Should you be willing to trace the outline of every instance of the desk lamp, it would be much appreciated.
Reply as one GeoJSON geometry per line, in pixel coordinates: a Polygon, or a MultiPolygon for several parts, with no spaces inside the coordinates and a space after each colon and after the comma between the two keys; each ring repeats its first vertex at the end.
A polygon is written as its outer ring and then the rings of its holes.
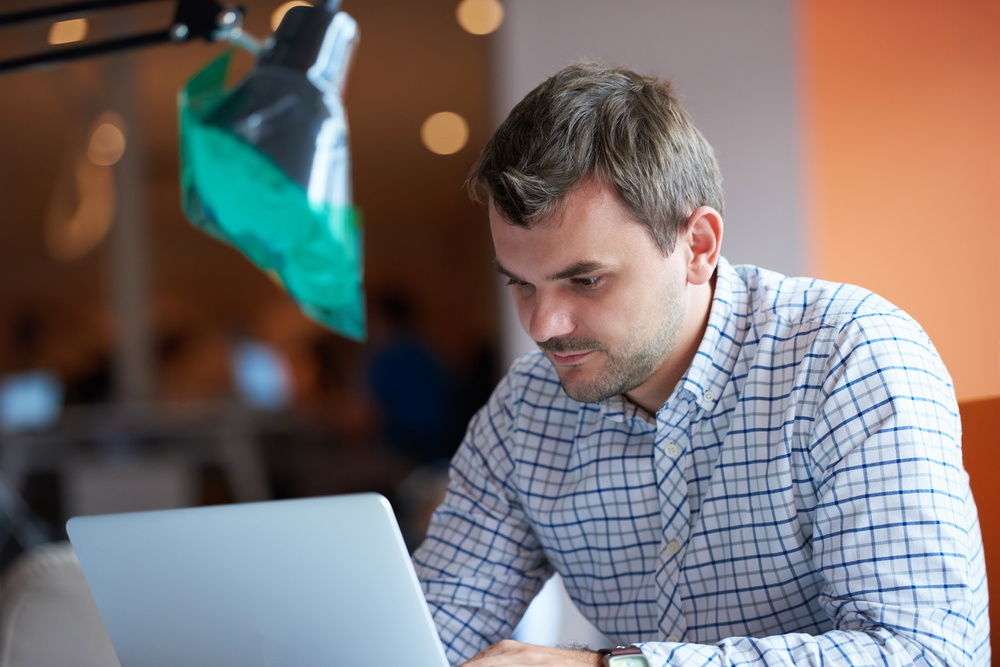
{"type": "MultiPolygon", "coordinates": [[[[232,52],[231,48],[194,75],[179,94],[182,207],[193,225],[230,244],[283,285],[307,315],[348,338],[363,339],[365,330],[362,284],[361,222],[351,202],[350,164],[346,118],[341,97],[350,58],[358,36],[355,20],[339,10],[340,0],[290,8],[273,35],[261,45],[241,31],[242,11],[217,4],[214,0],[177,0],[173,22],[167,29],[0,62],[1,72],[166,42],[181,43],[196,38],[228,42],[253,52],[257,59],[248,74],[229,91],[224,87],[232,52]]],[[[86,14],[153,0],[91,0],[0,16],[0,27],[59,16],[86,14]]]]}

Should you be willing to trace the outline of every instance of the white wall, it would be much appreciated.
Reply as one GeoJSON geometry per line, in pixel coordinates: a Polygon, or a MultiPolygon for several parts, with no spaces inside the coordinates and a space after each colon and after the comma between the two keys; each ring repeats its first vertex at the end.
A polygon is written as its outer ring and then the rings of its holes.
{"type": "MultiPolygon", "coordinates": [[[[724,255],[734,263],[754,263],[792,275],[806,273],[799,123],[791,0],[504,0],[506,19],[494,42],[495,120],[497,124],[529,90],[563,66],[584,58],[593,58],[671,80],[695,122],[718,152],[725,180],[726,200],[724,255]]],[[[529,610],[517,636],[526,641],[549,644],[602,642],[599,634],[577,613],[559,585],[548,585],[529,610]]],[[[535,347],[521,329],[508,296],[504,294],[504,357],[507,362],[535,347]]]]}
{"type": "MultiPolygon", "coordinates": [[[[697,125],[717,151],[725,177],[726,200],[724,255],[734,263],[754,263],[792,275],[806,273],[802,191],[792,5],[789,0],[505,0],[506,18],[494,41],[495,121],[499,124],[513,105],[542,80],[564,66],[583,58],[593,58],[671,80],[697,125]]],[[[509,361],[532,347],[509,307],[505,319],[505,359],[509,361]]]]}

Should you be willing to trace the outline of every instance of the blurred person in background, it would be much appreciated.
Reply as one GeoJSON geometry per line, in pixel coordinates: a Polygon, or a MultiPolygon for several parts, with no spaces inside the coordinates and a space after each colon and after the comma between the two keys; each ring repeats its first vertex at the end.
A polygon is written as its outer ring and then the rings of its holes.
{"type": "Polygon", "coordinates": [[[392,451],[418,466],[434,463],[454,453],[459,433],[455,374],[420,333],[411,300],[399,292],[389,291],[377,298],[371,311],[371,350],[366,373],[367,386],[375,406],[382,443],[392,451]]]}

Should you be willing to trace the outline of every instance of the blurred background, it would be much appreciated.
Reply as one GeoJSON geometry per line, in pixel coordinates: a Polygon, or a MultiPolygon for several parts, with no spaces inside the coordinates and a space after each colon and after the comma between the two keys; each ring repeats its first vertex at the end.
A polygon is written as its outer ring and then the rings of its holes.
{"type": "MultiPolygon", "coordinates": [[[[214,492],[243,499],[375,489],[390,493],[413,467],[448,455],[457,444],[463,423],[497,377],[497,299],[488,231],[462,189],[464,176],[489,130],[489,42],[458,25],[455,3],[344,3],[360,25],[362,37],[351,71],[346,101],[351,133],[355,200],[364,217],[370,336],[366,343],[349,342],[306,319],[277,284],[232,249],[190,226],[180,208],[176,96],[181,86],[225,46],[200,42],[155,47],[15,73],[0,77],[0,195],[5,223],[0,234],[0,372],[6,376],[43,369],[55,386],[26,382],[21,406],[11,406],[11,414],[25,414],[24,401],[32,401],[37,418],[7,417],[5,439],[34,439],[17,463],[19,490],[41,514],[58,525],[66,514],[102,509],[72,495],[68,464],[115,462],[127,480],[153,456],[172,458],[178,441],[192,440],[187,457],[205,475],[223,467],[214,492]],[[232,489],[230,455],[203,456],[228,422],[260,463],[240,494],[232,489]],[[456,144],[428,148],[421,131],[427,118],[443,110],[462,115],[465,131],[456,144]],[[46,390],[59,402],[58,410],[43,410],[46,390]]],[[[84,42],[168,26],[175,3],[153,2],[92,16],[84,42]]],[[[51,20],[6,30],[0,58],[36,52],[51,39],[51,20]]],[[[263,39],[286,6],[279,2],[256,0],[245,4],[245,31],[263,39]]],[[[109,481],[101,480],[101,505],[147,504],[122,485],[118,500],[106,499],[109,481]]],[[[2,11],[34,8],[44,3],[4,1],[2,11]]],[[[250,67],[250,56],[237,52],[236,76],[250,67]]],[[[149,495],[148,481],[134,491],[149,495]]]]}
{"type": "MultiPolygon", "coordinates": [[[[1000,42],[1000,1],[863,0],[490,0],[344,0],[342,8],[358,21],[361,37],[346,91],[356,203],[363,213],[371,337],[362,344],[342,339],[306,319],[279,287],[235,251],[188,225],[180,210],[176,92],[224,46],[199,42],[162,46],[0,76],[0,462],[4,472],[5,549],[16,550],[38,530],[57,534],[70,514],[379,489],[395,501],[413,543],[440,488],[442,462],[456,447],[464,424],[512,358],[529,348],[495,278],[485,213],[468,202],[462,183],[482,143],[515,102],[547,75],[581,57],[597,58],[672,79],[698,125],[719,152],[728,190],[725,253],[731,261],[865,285],[914,314],[938,345],[964,401],[1000,395],[1000,227],[995,222],[1000,196],[1000,42]]],[[[169,24],[174,3],[154,1],[87,22],[85,40],[169,24]]],[[[2,32],[0,59],[37,51],[53,38],[51,21],[2,32]]],[[[282,4],[277,0],[245,0],[245,30],[266,37],[282,4]]],[[[44,0],[1,0],[0,14],[54,3],[44,0]]],[[[251,58],[239,53],[236,69],[247,70],[251,58]]]]}

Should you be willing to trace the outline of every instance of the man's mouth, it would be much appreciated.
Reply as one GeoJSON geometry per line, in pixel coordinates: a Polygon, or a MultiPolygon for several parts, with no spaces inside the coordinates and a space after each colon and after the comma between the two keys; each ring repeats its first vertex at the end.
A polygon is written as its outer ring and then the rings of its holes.
{"type": "Polygon", "coordinates": [[[606,348],[596,339],[567,337],[565,338],[554,338],[537,344],[539,348],[547,354],[553,363],[559,366],[574,366],[582,363],[591,355],[606,348]]]}
{"type": "Polygon", "coordinates": [[[551,357],[554,362],[559,365],[568,366],[579,364],[593,352],[589,351],[583,351],[585,352],[567,353],[560,353],[550,352],[551,357]]]}

